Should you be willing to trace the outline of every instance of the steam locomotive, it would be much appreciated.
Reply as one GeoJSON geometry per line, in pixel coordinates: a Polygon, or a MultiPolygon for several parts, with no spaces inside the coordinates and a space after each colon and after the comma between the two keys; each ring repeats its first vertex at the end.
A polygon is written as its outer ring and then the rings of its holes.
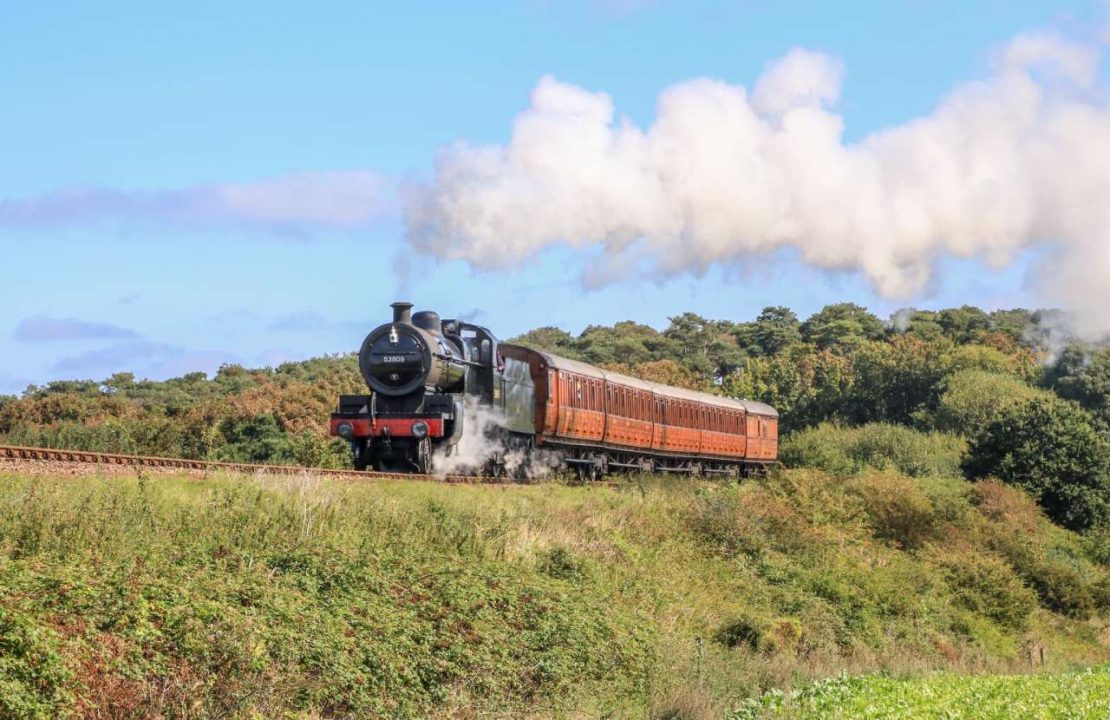
{"type": "Polygon", "coordinates": [[[778,413],[772,406],[652,383],[523,346],[500,343],[487,328],[427,311],[412,313],[412,303],[394,302],[392,321],[369,332],[358,355],[360,371],[371,391],[369,395],[342,395],[330,422],[330,433],[350,443],[355,469],[429,474],[461,453],[466,440],[479,433],[491,451],[469,470],[476,472],[530,474],[541,456],[545,467],[564,465],[573,468],[585,479],[594,479],[613,471],[630,470],[741,475],[774,463],[778,452],[778,413]]]}

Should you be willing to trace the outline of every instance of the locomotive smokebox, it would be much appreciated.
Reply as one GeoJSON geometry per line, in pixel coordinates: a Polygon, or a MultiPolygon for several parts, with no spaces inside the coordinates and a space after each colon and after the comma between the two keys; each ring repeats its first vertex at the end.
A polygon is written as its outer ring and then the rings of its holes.
{"type": "Polygon", "coordinates": [[[429,311],[412,314],[412,304],[407,302],[394,302],[393,307],[393,322],[374,329],[365,339],[359,353],[359,366],[364,379],[373,391],[389,397],[401,397],[432,390],[440,392],[447,392],[465,387],[466,363],[461,348],[442,335],[440,318],[437,313],[429,311]]]}
{"type": "Polygon", "coordinates": [[[412,324],[412,317],[411,310],[414,304],[407,302],[399,301],[391,304],[393,311],[393,322],[397,324],[412,324]]]}

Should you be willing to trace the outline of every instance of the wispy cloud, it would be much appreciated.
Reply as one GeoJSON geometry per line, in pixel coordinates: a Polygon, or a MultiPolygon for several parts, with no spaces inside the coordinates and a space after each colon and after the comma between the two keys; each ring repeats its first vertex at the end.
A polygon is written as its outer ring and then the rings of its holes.
{"type": "Polygon", "coordinates": [[[71,187],[29,198],[0,200],[0,228],[83,226],[108,222],[131,223],[155,222],[182,228],[237,227],[273,232],[298,234],[313,230],[348,229],[366,226],[391,210],[393,193],[390,182],[379,174],[367,171],[330,171],[293,174],[251,183],[224,183],[155,191],[129,191],[97,186],[71,187]]]}
{"type": "Polygon", "coordinates": [[[13,337],[16,341],[27,343],[41,343],[78,340],[116,340],[138,338],[137,332],[111,324],[90,322],[69,318],[55,318],[44,316],[31,316],[21,321],[14,330],[13,337]]]}
{"type": "Polygon", "coordinates": [[[61,359],[53,365],[52,371],[56,374],[74,378],[86,378],[99,379],[108,377],[117,372],[131,372],[140,377],[159,379],[178,376],[191,372],[202,371],[210,374],[215,372],[221,365],[240,362],[239,357],[232,353],[218,350],[194,350],[170,344],[137,340],[113,345],[61,359]]]}

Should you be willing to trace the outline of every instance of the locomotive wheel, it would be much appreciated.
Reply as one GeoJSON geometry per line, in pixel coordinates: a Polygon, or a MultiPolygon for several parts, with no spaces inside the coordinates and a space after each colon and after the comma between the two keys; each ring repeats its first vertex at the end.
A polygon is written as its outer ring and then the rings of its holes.
{"type": "Polygon", "coordinates": [[[364,440],[356,440],[351,443],[354,469],[358,471],[364,471],[370,466],[369,447],[368,442],[364,440]]]}
{"type": "Polygon", "coordinates": [[[433,470],[434,460],[430,440],[426,437],[421,440],[417,446],[416,458],[417,472],[424,474],[431,474],[433,470]]]}

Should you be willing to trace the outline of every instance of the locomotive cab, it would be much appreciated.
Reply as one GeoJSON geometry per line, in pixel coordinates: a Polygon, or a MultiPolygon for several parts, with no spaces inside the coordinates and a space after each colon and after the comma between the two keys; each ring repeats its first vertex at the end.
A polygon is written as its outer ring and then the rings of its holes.
{"type": "Polygon", "coordinates": [[[350,443],[355,469],[373,468],[381,471],[431,473],[436,449],[449,453],[461,437],[464,422],[463,401],[467,396],[486,405],[492,401],[497,340],[487,329],[458,320],[442,320],[435,311],[412,313],[412,303],[394,302],[392,322],[377,327],[366,336],[358,355],[360,372],[372,394],[341,396],[338,411],[331,416],[330,433],[350,443]]]}

